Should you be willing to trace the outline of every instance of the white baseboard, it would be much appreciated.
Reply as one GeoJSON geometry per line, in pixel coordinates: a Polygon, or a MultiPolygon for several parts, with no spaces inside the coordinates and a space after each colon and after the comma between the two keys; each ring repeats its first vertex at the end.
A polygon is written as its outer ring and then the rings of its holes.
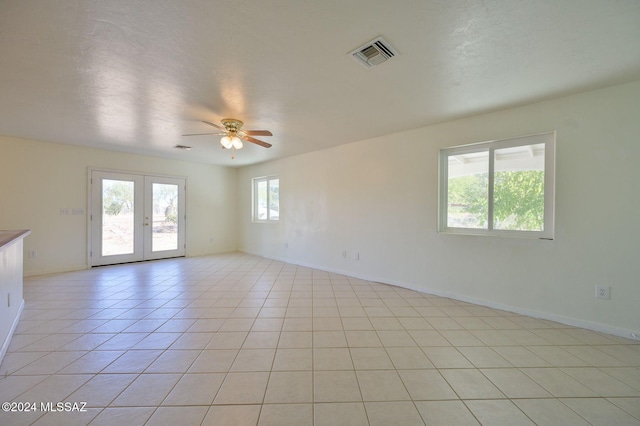
{"type": "Polygon", "coordinates": [[[611,326],[595,322],[568,317],[552,313],[533,310],[521,307],[514,306],[488,300],[474,298],[459,294],[397,281],[382,280],[378,277],[367,276],[365,275],[314,264],[296,261],[291,259],[269,257],[258,253],[253,253],[248,251],[238,250],[241,252],[253,255],[272,259],[311,268],[348,276],[368,281],[378,282],[424,293],[497,309],[528,316],[539,319],[543,319],[556,322],[567,325],[599,332],[634,340],[640,340],[640,330],[630,330],[611,326]]]}
{"type": "Polygon", "coordinates": [[[4,341],[1,349],[0,350],[0,364],[1,364],[10,344],[11,340],[16,329],[22,314],[25,303],[23,298],[19,307],[17,314],[14,320],[10,330],[4,341]]]}

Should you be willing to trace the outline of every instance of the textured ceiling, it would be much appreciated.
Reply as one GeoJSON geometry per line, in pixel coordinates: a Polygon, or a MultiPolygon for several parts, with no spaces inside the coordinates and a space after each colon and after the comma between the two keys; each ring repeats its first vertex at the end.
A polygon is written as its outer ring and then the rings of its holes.
{"type": "Polygon", "coordinates": [[[0,134],[233,166],[238,166],[289,156],[470,115],[581,91],[640,79],[640,1],[636,0],[476,0],[183,0],[102,0],[84,1],[0,0],[0,134]],[[262,138],[274,146],[268,149],[246,143],[233,161],[216,136],[182,137],[182,133],[197,133],[212,130],[199,120],[218,121],[227,117],[242,119],[247,129],[270,129],[275,136],[262,138]],[[352,60],[346,53],[381,34],[400,54],[377,68],[366,69],[352,60]],[[176,144],[191,145],[191,152],[174,149],[176,144]]]}

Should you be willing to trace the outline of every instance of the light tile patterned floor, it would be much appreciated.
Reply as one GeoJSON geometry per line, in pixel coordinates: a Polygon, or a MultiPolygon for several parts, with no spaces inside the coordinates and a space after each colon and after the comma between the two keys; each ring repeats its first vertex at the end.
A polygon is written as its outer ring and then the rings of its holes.
{"type": "Polygon", "coordinates": [[[233,254],[114,266],[25,280],[26,308],[0,371],[0,401],[32,402],[87,402],[87,412],[0,412],[0,424],[185,425],[448,425],[499,424],[580,425],[640,425],[640,342],[633,341],[408,290],[243,254],[233,254]]]}

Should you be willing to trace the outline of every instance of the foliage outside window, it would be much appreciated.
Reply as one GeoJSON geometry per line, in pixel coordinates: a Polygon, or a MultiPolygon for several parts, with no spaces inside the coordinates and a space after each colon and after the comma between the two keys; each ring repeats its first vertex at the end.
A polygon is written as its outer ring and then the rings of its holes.
{"type": "Polygon", "coordinates": [[[439,229],[442,232],[491,235],[524,236],[553,239],[553,218],[555,155],[555,132],[543,134],[469,145],[440,150],[440,196],[439,229]]]}
{"type": "Polygon", "coordinates": [[[274,222],[279,220],[279,178],[275,176],[257,178],[253,179],[253,220],[256,222],[274,222]]]}

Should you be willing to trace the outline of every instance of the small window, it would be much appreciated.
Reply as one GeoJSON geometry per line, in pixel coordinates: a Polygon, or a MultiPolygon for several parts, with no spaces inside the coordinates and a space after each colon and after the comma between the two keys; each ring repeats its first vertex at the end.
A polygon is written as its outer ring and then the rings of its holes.
{"type": "Polygon", "coordinates": [[[253,218],[254,222],[273,222],[279,220],[279,178],[275,176],[257,178],[253,179],[253,218]]]}
{"type": "Polygon", "coordinates": [[[488,235],[520,236],[553,239],[554,204],[555,132],[543,134],[462,146],[440,150],[439,157],[440,165],[439,232],[488,235]]]}

